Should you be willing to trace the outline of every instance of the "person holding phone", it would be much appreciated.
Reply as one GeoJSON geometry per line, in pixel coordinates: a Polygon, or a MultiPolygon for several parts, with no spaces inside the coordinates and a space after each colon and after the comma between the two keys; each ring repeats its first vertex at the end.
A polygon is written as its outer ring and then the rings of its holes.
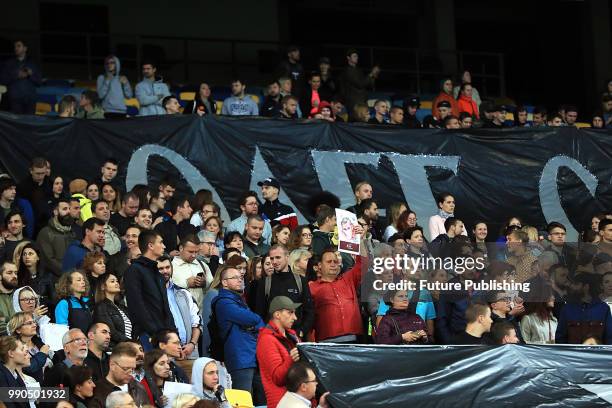
{"type": "Polygon", "coordinates": [[[408,295],[405,290],[393,290],[386,293],[384,297],[386,303],[390,304],[391,308],[379,323],[375,340],[379,344],[390,344],[394,345],[407,344],[421,344],[428,343],[429,339],[426,325],[422,318],[416,314],[412,313],[408,310],[409,302],[408,295]]]}

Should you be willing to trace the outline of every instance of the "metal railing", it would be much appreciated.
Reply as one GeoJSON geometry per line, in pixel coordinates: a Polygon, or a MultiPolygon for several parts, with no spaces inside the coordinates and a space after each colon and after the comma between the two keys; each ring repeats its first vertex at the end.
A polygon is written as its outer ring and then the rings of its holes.
{"type": "MultiPolygon", "coordinates": [[[[265,81],[270,78],[279,59],[283,57],[284,45],[278,42],[254,40],[117,34],[84,33],[45,31],[0,31],[0,38],[8,39],[20,36],[30,43],[30,52],[40,64],[45,78],[72,78],[93,80],[103,71],[103,58],[113,52],[120,57],[123,72],[133,81],[140,76],[140,64],[147,58],[153,58],[158,64],[158,71],[170,82],[176,84],[192,84],[204,79],[217,84],[227,84],[230,79],[239,76],[246,79],[250,84],[265,85],[265,81]]],[[[395,89],[423,94],[438,93],[440,78],[445,75],[459,73],[465,66],[471,71],[474,84],[484,96],[505,96],[504,54],[497,53],[445,50],[404,48],[384,46],[362,46],[350,44],[325,44],[302,47],[303,61],[317,61],[319,57],[324,55],[331,58],[335,73],[339,73],[345,65],[345,51],[349,48],[356,48],[360,55],[360,65],[366,68],[378,64],[382,67],[382,73],[377,83],[378,90],[395,89]]],[[[7,57],[12,54],[4,52],[0,57],[7,57]]]]}

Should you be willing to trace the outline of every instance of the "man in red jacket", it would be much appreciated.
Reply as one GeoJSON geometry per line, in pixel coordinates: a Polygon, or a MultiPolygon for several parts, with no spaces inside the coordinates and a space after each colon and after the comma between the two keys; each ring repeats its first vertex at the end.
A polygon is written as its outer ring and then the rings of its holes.
{"type": "MultiPolygon", "coordinates": [[[[309,283],[312,298],[315,305],[315,334],[317,342],[322,341],[340,343],[356,343],[358,335],[363,334],[363,328],[359,305],[358,291],[362,279],[362,258],[367,256],[366,243],[363,237],[365,235],[362,227],[356,225],[355,232],[362,236],[360,247],[361,256],[357,256],[354,266],[346,272],[339,276],[340,266],[336,252],[336,248],[330,247],[325,249],[321,255],[319,265],[319,272],[322,276],[317,280],[309,283]]],[[[367,257],[363,261],[364,268],[367,264],[367,257]]]]}
{"type": "Polygon", "coordinates": [[[276,296],[271,302],[269,308],[270,319],[267,325],[261,329],[258,337],[256,354],[259,365],[261,378],[267,401],[267,407],[275,408],[286,391],[286,376],[289,369],[295,361],[299,361],[299,354],[296,346],[299,341],[295,331],[291,330],[292,325],[297,319],[295,311],[302,304],[293,302],[290,298],[283,296],[276,296]]]}

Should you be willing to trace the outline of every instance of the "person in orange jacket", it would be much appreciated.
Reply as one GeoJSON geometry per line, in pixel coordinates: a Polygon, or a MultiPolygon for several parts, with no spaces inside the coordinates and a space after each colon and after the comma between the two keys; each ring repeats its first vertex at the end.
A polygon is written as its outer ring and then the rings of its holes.
{"type": "Polygon", "coordinates": [[[460,112],[466,112],[477,119],[479,119],[479,113],[478,106],[476,102],[472,97],[472,88],[471,84],[467,83],[463,83],[460,88],[458,100],[458,108],[460,112]]]}
{"type": "Polygon", "coordinates": [[[450,103],[451,107],[451,114],[458,117],[460,112],[458,108],[457,101],[453,95],[453,83],[451,78],[446,78],[441,81],[441,90],[432,103],[432,115],[438,120],[440,120],[440,114],[437,106],[439,102],[446,101],[450,103]]]}

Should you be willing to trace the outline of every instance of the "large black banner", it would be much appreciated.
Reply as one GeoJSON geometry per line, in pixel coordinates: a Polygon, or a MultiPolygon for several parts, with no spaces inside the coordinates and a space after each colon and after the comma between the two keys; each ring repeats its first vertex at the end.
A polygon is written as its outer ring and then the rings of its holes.
{"type": "Polygon", "coordinates": [[[498,347],[476,346],[410,346],[338,345],[305,343],[298,346],[305,359],[313,365],[320,382],[331,393],[330,400],[334,408],[373,407],[403,408],[408,407],[557,407],[612,407],[612,348],[608,346],[595,347],[562,345],[507,345],[498,347]]]}
{"type": "Polygon", "coordinates": [[[279,179],[283,192],[280,199],[295,207],[303,218],[311,218],[307,203],[312,194],[328,189],[340,197],[344,207],[355,203],[351,187],[361,180],[369,180],[380,208],[384,208],[394,201],[406,201],[418,215],[421,225],[427,225],[427,218],[437,212],[434,196],[448,190],[457,199],[456,215],[469,224],[478,219],[488,220],[494,236],[498,225],[511,216],[521,216],[524,223],[540,227],[553,220],[569,225],[568,238],[573,239],[575,232],[589,223],[592,215],[612,207],[612,131],[579,130],[574,128],[564,128],[450,131],[442,130],[409,130],[381,126],[312,122],[184,116],[166,116],[139,118],[123,121],[101,121],[19,116],[0,114],[1,163],[3,168],[19,180],[26,175],[29,159],[41,155],[51,160],[54,173],[68,177],[98,177],[102,159],[111,155],[121,161],[120,177],[124,178],[128,189],[135,184],[144,183],[152,186],[169,174],[181,178],[183,190],[206,188],[212,190],[225,218],[238,216],[238,198],[245,189],[256,189],[256,182],[271,175],[279,179]]]}

